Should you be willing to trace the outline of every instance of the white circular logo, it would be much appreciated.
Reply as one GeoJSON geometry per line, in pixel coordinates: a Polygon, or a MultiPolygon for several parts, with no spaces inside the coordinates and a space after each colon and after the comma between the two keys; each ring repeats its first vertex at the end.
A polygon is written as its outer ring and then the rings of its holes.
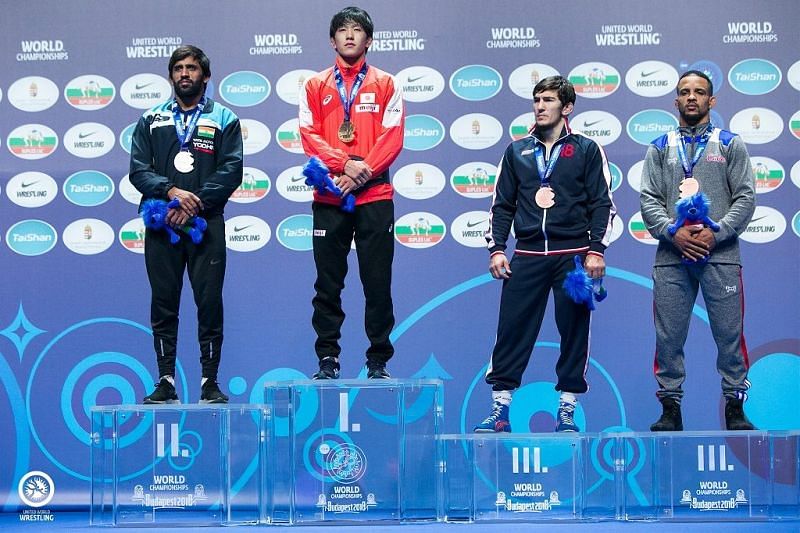
{"type": "Polygon", "coordinates": [[[478,113],[470,113],[457,118],[450,127],[450,136],[454,143],[463,148],[473,150],[479,150],[491,147],[501,139],[503,134],[503,128],[500,122],[494,117],[490,115],[478,113]]]}
{"type": "Polygon", "coordinates": [[[16,108],[23,111],[36,112],[48,109],[55,104],[59,96],[59,90],[55,83],[48,79],[40,76],[29,76],[17,80],[8,88],[7,97],[10,103],[16,108]]]}
{"type": "Polygon", "coordinates": [[[263,150],[269,145],[271,138],[270,131],[266,125],[259,121],[252,119],[240,119],[243,144],[243,149],[244,155],[251,155],[259,152],[263,150]]]}
{"type": "Polygon", "coordinates": [[[771,158],[758,156],[752,156],[750,159],[753,170],[755,181],[756,192],[760,194],[772,192],[781,186],[785,177],[785,171],[782,165],[777,161],[771,158]]]}
{"type": "Polygon", "coordinates": [[[424,212],[415,212],[404,215],[395,221],[395,239],[404,246],[418,249],[431,247],[439,243],[444,238],[446,231],[446,226],[442,219],[432,213],[424,212]]]}
{"type": "Polygon", "coordinates": [[[798,160],[792,167],[790,171],[790,176],[793,183],[800,189],[800,160],[798,160]]]}
{"type": "Polygon", "coordinates": [[[75,78],[68,83],[64,90],[64,96],[68,103],[77,109],[89,111],[101,109],[109,105],[113,100],[115,96],[115,89],[113,83],[105,77],[98,75],[84,75],[75,78]]]}
{"type": "Polygon", "coordinates": [[[639,242],[650,245],[658,245],[658,240],[652,237],[645,224],[642,217],[641,212],[637,212],[630,218],[628,225],[628,230],[632,237],[639,242]]]}
{"type": "Polygon", "coordinates": [[[462,196],[469,198],[485,198],[491,196],[494,192],[497,174],[497,167],[487,162],[469,162],[456,168],[451,175],[450,183],[455,192],[462,196]]]}
{"type": "Polygon", "coordinates": [[[103,124],[92,122],[85,122],[74,126],[65,133],[63,140],[64,146],[69,152],[77,157],[84,158],[94,158],[103,156],[112,150],[116,141],[116,137],[112,130],[103,124]]]}
{"type": "Polygon", "coordinates": [[[613,220],[612,225],[611,232],[609,238],[611,243],[617,240],[624,232],[624,222],[620,216],[615,216],[613,220]]]}
{"type": "Polygon", "coordinates": [[[47,505],[52,499],[55,493],[55,485],[51,477],[43,471],[31,471],[22,476],[18,485],[18,494],[22,502],[28,506],[38,508],[47,505]]]}
{"type": "Polygon", "coordinates": [[[763,108],[756,107],[744,109],[738,112],[730,119],[729,126],[731,131],[739,134],[744,142],[750,144],[764,144],[772,141],[778,138],[783,130],[783,121],[777,113],[769,109],[763,108]]]}
{"type": "Polygon", "coordinates": [[[787,70],[786,78],[789,84],[796,90],[800,91],[800,59],[787,70]]]}
{"type": "Polygon", "coordinates": [[[144,223],[141,217],[137,217],[125,223],[119,231],[118,236],[120,244],[127,250],[139,254],[144,254],[145,239],[145,228],[144,223]]]}
{"type": "Polygon", "coordinates": [[[242,182],[230,197],[231,202],[246,204],[253,203],[262,199],[270,191],[270,180],[266,173],[254,167],[244,167],[242,182]]]}
{"type": "Polygon", "coordinates": [[[131,184],[128,173],[119,182],[118,190],[120,195],[128,202],[138,206],[143,195],[131,184]]]}
{"type": "Polygon", "coordinates": [[[281,148],[289,152],[302,155],[305,153],[303,147],[299,130],[299,122],[298,118],[292,118],[279,126],[276,135],[276,139],[281,148]]]}
{"type": "Polygon", "coordinates": [[[8,182],[6,188],[6,194],[12,202],[22,207],[33,208],[44,206],[51,202],[56,196],[58,192],[58,186],[55,180],[49,175],[35,171],[31,171],[18,174],[12,177],[8,182]]]}
{"type": "Polygon", "coordinates": [[[363,477],[367,470],[367,459],[363,450],[354,444],[344,442],[333,447],[326,453],[324,460],[328,475],[340,483],[345,485],[354,483],[363,477]]]}
{"type": "Polygon", "coordinates": [[[450,232],[453,238],[460,244],[467,247],[476,248],[484,248],[488,245],[485,239],[485,234],[489,227],[489,216],[487,211],[470,211],[460,215],[451,223],[450,232]]]}
{"type": "Polygon", "coordinates": [[[108,249],[115,240],[115,236],[114,231],[109,224],[101,220],[91,218],[75,220],[65,228],[62,234],[62,241],[67,248],[76,254],[85,255],[93,255],[101,253],[108,249]]]}
{"type": "Polygon", "coordinates": [[[771,242],[779,238],[785,232],[787,223],[784,217],[780,212],[773,208],[764,206],[756,206],[755,211],[751,220],[744,232],[739,237],[746,242],[761,244],[771,242]]]}
{"type": "Polygon", "coordinates": [[[246,215],[241,215],[225,221],[226,244],[229,249],[239,252],[250,252],[261,248],[267,244],[271,237],[271,230],[265,221],[257,217],[246,215]]]}
{"type": "Polygon", "coordinates": [[[290,105],[297,106],[299,103],[300,92],[306,79],[308,79],[316,74],[315,71],[307,69],[299,69],[288,72],[280,77],[276,83],[275,90],[279,98],[290,105]]]}
{"type": "Polygon", "coordinates": [[[40,124],[27,124],[18,127],[10,132],[6,141],[7,146],[11,153],[22,159],[31,160],[36,160],[44,158],[48,156],[55,151],[58,145],[58,135],[50,128],[40,124]]]}
{"type": "Polygon", "coordinates": [[[410,102],[424,102],[432,100],[441,94],[445,87],[445,82],[444,78],[440,72],[430,67],[424,66],[413,66],[402,70],[396,74],[395,78],[398,84],[402,87],[404,100],[410,102]]]}
{"type": "Polygon", "coordinates": [[[602,98],[611,95],[616,91],[620,84],[620,74],[614,67],[608,64],[600,62],[590,62],[578,65],[569,73],[568,78],[573,85],[575,89],[576,94],[588,98],[602,98]]]}
{"type": "Polygon", "coordinates": [[[569,123],[572,128],[580,132],[594,140],[600,145],[605,146],[612,143],[618,139],[622,131],[622,126],[619,120],[613,115],[608,112],[593,110],[581,113],[571,119],[569,123]]]}
{"type": "Polygon", "coordinates": [[[509,134],[514,142],[529,135],[530,130],[535,126],[535,114],[532,112],[528,112],[516,117],[509,126],[509,134]]]}
{"type": "Polygon", "coordinates": [[[673,91],[677,85],[679,74],[676,69],[669,64],[661,61],[649,60],[634,64],[626,73],[625,80],[627,87],[635,94],[645,97],[657,97],[666,95],[673,91]]]}
{"type": "Polygon", "coordinates": [[[402,196],[415,200],[422,200],[432,198],[438,194],[444,189],[445,183],[445,178],[444,174],[438,167],[424,163],[417,163],[404,166],[395,172],[392,181],[393,186],[396,192],[402,196]]]}
{"type": "Polygon", "coordinates": [[[530,63],[518,67],[513,71],[509,77],[508,82],[509,87],[513,93],[522,98],[529,100],[533,100],[533,89],[538,82],[547,77],[558,75],[558,71],[550,65],[538,63],[530,63]]]}
{"type": "Polygon", "coordinates": [[[157,74],[147,73],[140,73],[132,76],[125,80],[120,87],[120,94],[123,101],[128,105],[137,109],[149,109],[169,99],[172,95],[172,87],[166,78],[157,74]]]}
{"type": "Polygon", "coordinates": [[[639,193],[641,192],[641,182],[643,173],[644,165],[644,159],[634,164],[628,171],[626,178],[628,183],[632,189],[639,193]]]}
{"type": "Polygon", "coordinates": [[[302,173],[302,166],[295,166],[284,170],[277,178],[275,184],[276,190],[280,195],[288,200],[295,202],[311,202],[313,199],[314,188],[305,184],[305,177],[302,173]]]}

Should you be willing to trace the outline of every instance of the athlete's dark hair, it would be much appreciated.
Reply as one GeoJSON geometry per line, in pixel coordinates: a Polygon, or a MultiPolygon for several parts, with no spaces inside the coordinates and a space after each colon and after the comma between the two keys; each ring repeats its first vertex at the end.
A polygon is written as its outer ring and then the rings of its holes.
{"type": "Polygon", "coordinates": [[[533,96],[544,91],[553,90],[557,92],[559,99],[563,106],[565,106],[569,103],[575,103],[576,99],[576,94],[573,84],[567,79],[559,75],[544,78],[537,83],[533,90],[533,96]]]}
{"type": "Polygon", "coordinates": [[[697,70],[689,70],[682,74],[679,79],[676,88],[676,93],[679,94],[679,89],[680,81],[684,78],[690,76],[697,76],[702,78],[706,80],[708,84],[708,88],[709,96],[713,96],[713,83],[709,76],[705,73],[701,71],[697,70]]]}
{"type": "Polygon", "coordinates": [[[361,26],[364,30],[368,38],[372,38],[374,27],[371,17],[366,11],[358,7],[352,6],[343,9],[334,15],[330,24],[330,38],[334,37],[338,29],[347,23],[353,22],[361,26]]]}
{"type": "Polygon", "coordinates": [[[211,75],[210,60],[200,48],[192,45],[184,45],[175,49],[171,55],[168,67],[168,72],[171,77],[172,73],[172,69],[176,63],[188,57],[192,57],[198,61],[203,72],[203,77],[210,77],[211,75]]]}

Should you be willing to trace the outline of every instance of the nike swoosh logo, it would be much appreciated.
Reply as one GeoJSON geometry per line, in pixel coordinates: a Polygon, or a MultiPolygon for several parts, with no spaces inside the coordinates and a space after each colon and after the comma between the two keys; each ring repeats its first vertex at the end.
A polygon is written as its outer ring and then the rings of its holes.
{"type": "Polygon", "coordinates": [[[292,183],[296,183],[297,182],[305,179],[304,175],[299,177],[294,177],[290,178],[290,180],[292,183]]]}
{"type": "Polygon", "coordinates": [[[646,73],[643,71],[639,74],[641,74],[641,77],[645,78],[653,75],[660,71],[660,69],[659,69],[646,73]]]}
{"type": "Polygon", "coordinates": [[[481,221],[477,222],[467,222],[466,226],[469,228],[474,227],[478,225],[482,224],[486,221],[481,221]]]}
{"type": "Polygon", "coordinates": [[[150,83],[142,84],[141,85],[137,83],[135,86],[136,90],[140,90],[145,88],[153,84],[155,82],[148,82],[150,83]]]}
{"type": "Polygon", "coordinates": [[[407,79],[408,84],[409,83],[413,83],[425,77],[427,75],[424,75],[416,77],[413,78],[409,76],[407,79]]]}
{"type": "Polygon", "coordinates": [[[599,123],[604,119],[602,119],[591,122],[586,122],[585,120],[583,126],[587,128],[599,123]]]}
{"type": "Polygon", "coordinates": [[[244,230],[252,226],[252,224],[242,227],[234,227],[234,232],[239,232],[244,230]]]}
{"type": "Polygon", "coordinates": [[[753,223],[764,219],[767,218],[767,215],[751,219],[750,223],[752,224],[753,223]]]}
{"type": "Polygon", "coordinates": [[[35,181],[27,183],[21,183],[21,187],[23,188],[27,188],[39,182],[41,180],[35,180],[35,181]]]}
{"type": "Polygon", "coordinates": [[[85,133],[79,133],[78,137],[80,138],[78,139],[83,139],[93,135],[97,132],[90,132],[90,133],[83,134],[85,133]]]}

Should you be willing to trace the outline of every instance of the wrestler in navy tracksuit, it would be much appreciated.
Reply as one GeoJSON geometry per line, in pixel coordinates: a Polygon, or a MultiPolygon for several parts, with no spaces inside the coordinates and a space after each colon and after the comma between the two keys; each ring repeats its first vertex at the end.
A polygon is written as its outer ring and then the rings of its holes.
{"type": "Polygon", "coordinates": [[[538,144],[545,148],[534,129],[530,135],[509,144],[500,163],[486,237],[490,254],[504,253],[513,221],[517,244],[510,264],[512,275],[503,282],[496,342],[485,380],[496,391],[513,390],[519,387],[540,329],[550,290],[554,295],[556,324],[561,337],[561,351],[556,367],[558,379],[556,391],[581,393],[586,391],[585,371],[588,360],[590,313],[586,305],[574,303],[562,288],[563,280],[574,267],[575,254],[585,259],[586,254],[603,254],[610,241],[612,221],[616,211],[610,193],[610,175],[604,152],[596,142],[582,134],[572,131],[567,124],[553,147],[563,145],[549,181],[555,196],[555,205],[546,209],[537,205],[534,198],[541,185],[533,148],[538,144]]]}
{"type": "Polygon", "coordinates": [[[147,229],[145,237],[145,262],[152,291],[151,322],[160,376],[174,376],[175,369],[179,306],[184,270],[188,269],[198,314],[198,335],[203,376],[216,380],[223,337],[223,310],[222,293],[226,262],[226,249],[223,210],[228,199],[243,180],[243,148],[240,122],[234,113],[208,97],[189,144],[195,168],[189,173],[177,172],[173,161],[180,148],[177,138],[172,109],[174,98],[145,112],[136,125],[132,139],[130,170],[130,181],[143,195],[142,201],[152,198],[168,200],[167,193],[173,186],[193,192],[202,200],[203,209],[199,214],[209,222],[202,242],[196,245],[184,235],[178,244],[172,245],[166,232],[147,229]]]}

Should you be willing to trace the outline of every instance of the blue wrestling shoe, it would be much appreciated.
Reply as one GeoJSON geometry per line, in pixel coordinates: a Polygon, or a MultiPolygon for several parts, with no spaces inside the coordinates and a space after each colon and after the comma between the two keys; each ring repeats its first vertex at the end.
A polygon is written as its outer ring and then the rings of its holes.
{"type": "Polygon", "coordinates": [[[494,402],[492,408],[492,413],[485,419],[474,427],[474,432],[479,433],[494,433],[511,432],[511,428],[509,420],[509,406],[498,402],[494,402]]]}
{"type": "Polygon", "coordinates": [[[555,430],[557,432],[579,432],[579,428],[574,421],[574,412],[577,404],[573,404],[562,401],[559,405],[557,416],[557,424],[555,430]]]}

